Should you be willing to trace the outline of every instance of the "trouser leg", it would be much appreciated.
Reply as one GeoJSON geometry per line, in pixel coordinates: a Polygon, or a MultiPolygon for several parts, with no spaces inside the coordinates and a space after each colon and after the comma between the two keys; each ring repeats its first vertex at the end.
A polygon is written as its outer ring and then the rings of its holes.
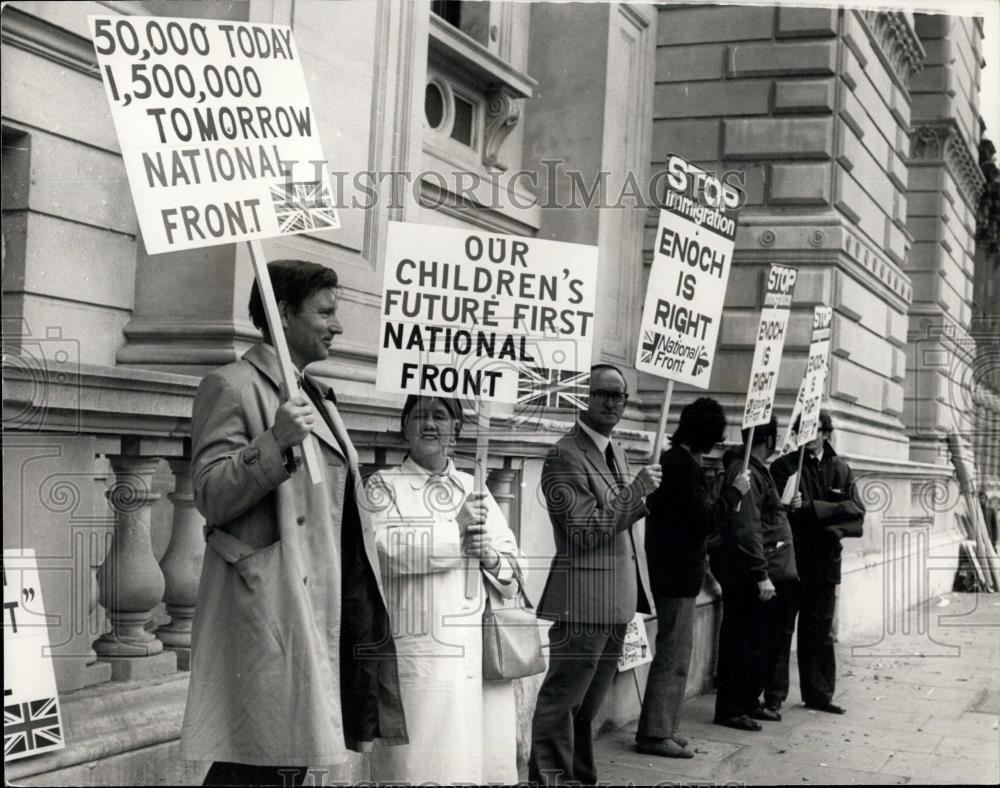
{"type": "Polygon", "coordinates": [[[737,717],[748,713],[753,707],[752,699],[754,691],[760,686],[760,666],[759,651],[752,641],[752,634],[757,623],[754,609],[757,593],[756,585],[752,583],[723,584],[723,608],[716,676],[717,692],[715,714],[717,718],[737,717]]]}
{"type": "Polygon", "coordinates": [[[658,628],[655,646],[656,652],[650,668],[636,737],[655,739],[667,739],[676,732],[679,713],[685,694],[688,671],[693,645],[695,598],[670,598],[662,597],[656,599],[658,628]]]}
{"type": "Polygon", "coordinates": [[[781,581],[777,583],[777,595],[765,604],[770,605],[768,649],[765,658],[766,680],[764,690],[764,702],[769,708],[778,709],[787,697],[789,686],[789,668],[790,650],[798,607],[799,585],[797,581],[781,581]]]}
{"type": "Polygon", "coordinates": [[[582,756],[586,764],[588,751],[592,770],[592,748],[590,742],[590,728],[586,729],[586,747],[583,753],[576,752],[579,743],[584,740],[584,719],[595,716],[616,669],[616,663],[622,647],[625,625],[613,627],[562,622],[556,622],[549,631],[550,651],[548,669],[540,689],[532,724],[532,745],[529,761],[529,780],[544,785],[559,785],[571,781],[586,781],[575,771],[582,756]]]}
{"type": "Polygon", "coordinates": [[[798,660],[802,700],[809,705],[821,705],[832,700],[835,689],[836,666],[832,632],[836,598],[836,585],[829,583],[804,583],[801,591],[798,638],[798,660]]]}

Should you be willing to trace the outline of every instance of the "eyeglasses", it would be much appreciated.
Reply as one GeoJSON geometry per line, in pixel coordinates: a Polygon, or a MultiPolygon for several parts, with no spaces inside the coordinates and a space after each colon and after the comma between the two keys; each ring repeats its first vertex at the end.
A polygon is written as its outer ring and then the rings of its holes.
{"type": "Polygon", "coordinates": [[[626,403],[629,397],[627,393],[620,392],[603,389],[590,390],[590,396],[593,398],[604,399],[616,405],[620,405],[626,403]]]}

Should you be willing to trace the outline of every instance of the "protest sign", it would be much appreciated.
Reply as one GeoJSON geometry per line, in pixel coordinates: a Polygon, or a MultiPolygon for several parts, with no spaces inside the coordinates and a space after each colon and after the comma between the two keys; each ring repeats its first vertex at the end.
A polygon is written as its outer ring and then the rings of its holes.
{"type": "MultiPolygon", "coordinates": [[[[115,15],[88,17],[98,61],[146,249],[151,254],[247,241],[285,391],[293,397],[301,391],[286,343],[260,239],[339,227],[314,115],[309,100],[299,54],[289,26],[210,20],[115,15]]],[[[313,436],[307,436],[300,446],[313,485],[321,480],[318,449],[313,436]]]]}
{"type": "Polygon", "coordinates": [[[653,657],[645,628],[645,616],[640,613],[636,613],[628,624],[626,629],[622,653],[618,662],[618,672],[628,671],[647,663],[652,663],[653,657]]]}
{"type": "Polygon", "coordinates": [[[654,244],[654,254],[648,282],[635,363],[636,369],[668,379],[652,456],[654,462],[659,457],[675,380],[704,389],[709,386],[727,284],[730,272],[736,227],[735,217],[726,214],[739,206],[739,193],[675,154],[668,158],[664,197],[654,244]]]}
{"type": "Polygon", "coordinates": [[[818,306],[814,308],[812,332],[806,371],[798,392],[781,449],[781,453],[788,453],[813,440],[818,433],[819,413],[827,374],[832,322],[832,307],[818,306]]]}
{"type": "Polygon", "coordinates": [[[590,369],[593,343],[598,249],[591,246],[435,226],[390,222],[387,238],[376,388],[380,391],[443,396],[514,403],[523,395],[525,381],[551,381],[551,371],[572,377],[590,369]]]}
{"type": "Polygon", "coordinates": [[[5,549],[3,563],[4,638],[4,730],[5,760],[12,760],[63,748],[65,743],[56,682],[49,648],[48,627],[34,550],[5,549]]]}
{"type": "Polygon", "coordinates": [[[95,49],[146,249],[152,254],[339,227],[314,113],[311,107],[299,54],[289,26],[216,20],[111,15],[89,17],[95,49]]]}
{"type": "MultiPolygon", "coordinates": [[[[637,350],[636,366],[639,370],[704,389],[708,388],[716,348],[723,305],[731,266],[737,221],[722,210],[701,203],[689,196],[689,179],[668,179],[663,208],[660,213],[637,350]]],[[[671,155],[668,172],[672,162],[684,160],[671,155]]],[[[698,169],[684,163],[687,168],[698,169]]]]}
{"type": "Polygon", "coordinates": [[[756,342],[742,426],[746,429],[770,422],[782,353],[785,340],[793,291],[797,275],[797,269],[771,264],[767,278],[764,304],[756,337],[756,342]]]}

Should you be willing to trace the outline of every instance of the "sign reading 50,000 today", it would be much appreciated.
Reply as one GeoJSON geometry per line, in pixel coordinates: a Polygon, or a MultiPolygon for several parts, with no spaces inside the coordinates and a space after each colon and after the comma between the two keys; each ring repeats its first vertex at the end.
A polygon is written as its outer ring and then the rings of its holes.
{"type": "Polygon", "coordinates": [[[123,16],[92,16],[88,19],[146,250],[152,254],[339,227],[314,113],[311,108],[299,54],[289,26],[196,19],[123,16]]]}

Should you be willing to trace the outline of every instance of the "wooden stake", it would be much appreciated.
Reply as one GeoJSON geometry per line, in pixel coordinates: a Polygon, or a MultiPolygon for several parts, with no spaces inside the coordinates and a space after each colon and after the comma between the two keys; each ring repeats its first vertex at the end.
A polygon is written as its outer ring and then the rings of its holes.
{"type": "Polygon", "coordinates": [[[659,464],[659,460],[665,440],[665,432],[667,424],[670,405],[673,393],[674,383],[673,379],[668,379],[661,408],[657,431],[654,440],[654,446],[652,455],[649,461],[653,464],[659,464]]]}
{"type": "MultiPolygon", "coordinates": [[[[474,492],[484,495],[487,491],[486,482],[488,471],[487,467],[489,443],[490,405],[489,401],[480,400],[477,409],[477,423],[476,450],[474,472],[474,492]]],[[[470,599],[475,598],[481,585],[479,567],[479,559],[469,557],[467,565],[466,597],[470,599]]]]}
{"type": "Polygon", "coordinates": [[[799,449],[798,465],[797,470],[797,482],[796,487],[797,491],[801,491],[802,470],[806,446],[804,443],[799,449]]]}
{"type": "MultiPolygon", "coordinates": [[[[284,389],[288,398],[297,396],[300,392],[296,370],[291,360],[267,266],[267,262],[261,242],[257,240],[249,240],[248,244],[252,263],[262,300],[272,343],[277,354],[284,389]]],[[[322,479],[319,453],[315,436],[309,434],[301,444],[301,448],[306,468],[313,485],[318,484],[322,479]]],[[[322,419],[322,413],[316,416],[322,419]]]]}
{"type": "Polygon", "coordinates": [[[754,425],[750,430],[745,446],[745,454],[742,472],[746,473],[749,468],[751,451],[752,449],[755,427],[754,425]]]}

